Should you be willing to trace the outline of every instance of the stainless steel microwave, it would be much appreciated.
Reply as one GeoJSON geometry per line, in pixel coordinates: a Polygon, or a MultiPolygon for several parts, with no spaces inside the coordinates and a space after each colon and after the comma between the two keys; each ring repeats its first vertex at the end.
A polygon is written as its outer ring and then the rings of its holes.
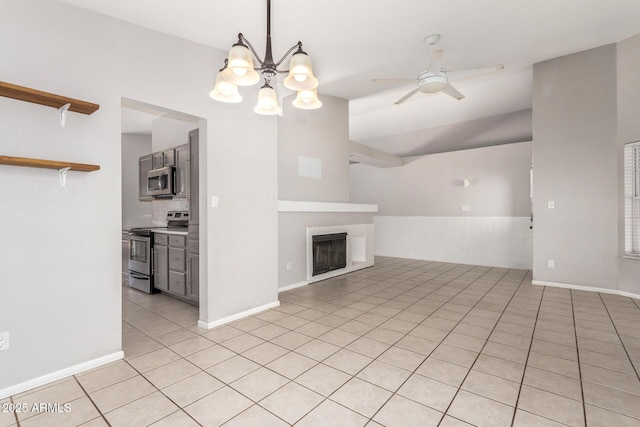
{"type": "Polygon", "coordinates": [[[147,174],[147,193],[152,196],[171,196],[175,194],[174,186],[175,176],[175,168],[172,166],[169,166],[151,170],[147,174]]]}

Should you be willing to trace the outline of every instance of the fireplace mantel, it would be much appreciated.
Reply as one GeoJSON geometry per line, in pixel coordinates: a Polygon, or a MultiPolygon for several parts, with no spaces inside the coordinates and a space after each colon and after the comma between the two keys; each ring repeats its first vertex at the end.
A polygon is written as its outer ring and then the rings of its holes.
{"type": "Polygon", "coordinates": [[[372,204],[344,203],[328,202],[296,201],[278,200],[278,212],[314,212],[359,213],[373,213],[378,212],[378,204],[372,204]]]}

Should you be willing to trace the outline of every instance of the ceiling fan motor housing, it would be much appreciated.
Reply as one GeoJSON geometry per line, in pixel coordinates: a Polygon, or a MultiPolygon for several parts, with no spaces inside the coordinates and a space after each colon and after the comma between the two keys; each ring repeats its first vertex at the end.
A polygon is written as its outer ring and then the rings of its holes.
{"type": "Polygon", "coordinates": [[[448,83],[448,78],[445,71],[443,69],[440,73],[434,74],[428,71],[422,72],[418,77],[418,88],[420,92],[427,93],[435,93],[441,91],[448,83]]]}

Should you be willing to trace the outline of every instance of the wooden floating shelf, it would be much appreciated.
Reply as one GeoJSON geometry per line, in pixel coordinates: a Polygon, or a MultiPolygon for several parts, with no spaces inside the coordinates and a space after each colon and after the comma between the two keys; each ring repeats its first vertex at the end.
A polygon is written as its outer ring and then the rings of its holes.
{"type": "Polygon", "coordinates": [[[68,110],[88,115],[91,114],[99,109],[99,105],[85,101],[66,97],[46,92],[4,82],[0,81],[0,96],[6,97],[52,107],[59,108],[68,103],[72,104],[68,110]]]}
{"type": "Polygon", "coordinates": [[[99,170],[101,166],[96,165],[49,160],[47,160],[6,156],[0,155],[0,165],[6,165],[26,167],[45,168],[59,170],[68,167],[73,171],[88,172],[99,170]]]}

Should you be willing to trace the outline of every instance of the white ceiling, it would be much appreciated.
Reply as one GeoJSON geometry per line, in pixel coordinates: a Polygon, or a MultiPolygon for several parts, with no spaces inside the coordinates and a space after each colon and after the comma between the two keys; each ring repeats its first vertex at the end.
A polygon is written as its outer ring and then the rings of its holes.
{"type": "MultiPolygon", "coordinates": [[[[534,63],[622,40],[640,32],[640,0],[282,0],[272,0],[272,32],[274,56],[278,57],[300,39],[313,61],[314,71],[320,81],[319,93],[350,100],[350,138],[356,141],[379,140],[387,136],[528,109],[531,105],[532,67],[534,63]],[[445,50],[442,67],[452,70],[465,69],[482,65],[505,64],[504,71],[458,81],[454,85],[467,97],[459,102],[444,94],[428,95],[418,94],[402,105],[394,105],[395,101],[414,88],[411,83],[398,85],[373,84],[370,79],[396,77],[413,78],[427,66],[428,58],[424,37],[433,33],[441,34],[440,48],[445,50]]],[[[180,0],[59,0],[64,2],[226,51],[236,40],[237,33],[242,32],[262,56],[264,50],[266,27],[266,0],[180,0]]],[[[258,88],[242,88],[242,92],[258,88]]]]}

